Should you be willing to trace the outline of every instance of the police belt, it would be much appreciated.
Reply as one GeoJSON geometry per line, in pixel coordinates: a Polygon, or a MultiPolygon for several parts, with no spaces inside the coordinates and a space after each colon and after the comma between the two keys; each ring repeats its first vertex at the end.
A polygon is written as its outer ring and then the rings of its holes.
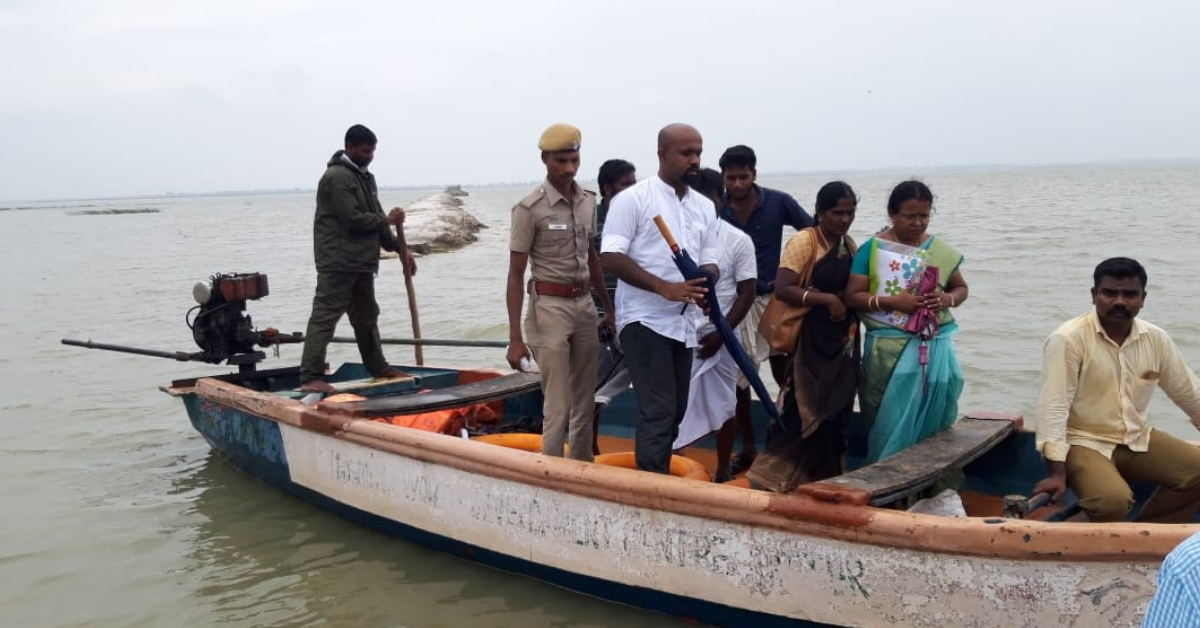
{"type": "Polygon", "coordinates": [[[568,298],[576,298],[590,295],[590,283],[587,281],[582,281],[571,283],[560,283],[540,281],[532,281],[532,291],[539,296],[548,296],[568,298]]]}

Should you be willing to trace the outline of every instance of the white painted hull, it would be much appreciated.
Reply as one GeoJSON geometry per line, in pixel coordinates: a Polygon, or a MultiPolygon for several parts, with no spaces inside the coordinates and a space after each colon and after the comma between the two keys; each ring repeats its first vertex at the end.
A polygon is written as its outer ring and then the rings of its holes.
{"type": "Polygon", "coordinates": [[[516,558],[598,578],[765,613],[841,626],[893,628],[897,626],[936,627],[1054,626],[1059,627],[1136,626],[1154,589],[1156,562],[1132,564],[1005,560],[905,550],[841,541],[625,505],[481,475],[384,452],[293,427],[283,426],[284,442],[294,482],[363,511],[516,558]]]}
{"type": "Polygon", "coordinates": [[[820,501],[806,496],[785,496],[543,456],[364,420],[327,415],[294,402],[203,379],[197,386],[199,396],[278,423],[290,482],[358,511],[559,574],[574,574],[617,587],[644,589],[675,601],[685,598],[751,613],[767,621],[781,619],[866,628],[1035,626],[1060,627],[1137,626],[1153,591],[1158,566],[1166,552],[1198,527],[1165,525],[1050,523],[971,518],[952,519],[820,501]]]}

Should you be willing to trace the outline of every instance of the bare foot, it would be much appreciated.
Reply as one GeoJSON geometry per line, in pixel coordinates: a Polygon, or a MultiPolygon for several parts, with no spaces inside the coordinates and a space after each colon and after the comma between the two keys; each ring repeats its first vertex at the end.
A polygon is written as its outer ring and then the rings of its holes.
{"type": "Polygon", "coordinates": [[[320,379],[313,379],[301,385],[299,389],[300,392],[310,393],[314,392],[326,394],[333,394],[337,392],[335,388],[330,384],[320,379]]]}
{"type": "Polygon", "coordinates": [[[729,470],[734,476],[749,469],[752,465],[758,452],[744,452],[734,453],[730,460],[729,470]]]}
{"type": "Polygon", "coordinates": [[[411,374],[405,372],[395,368],[396,367],[389,367],[379,375],[376,379],[390,379],[407,378],[412,377],[411,374]]]}

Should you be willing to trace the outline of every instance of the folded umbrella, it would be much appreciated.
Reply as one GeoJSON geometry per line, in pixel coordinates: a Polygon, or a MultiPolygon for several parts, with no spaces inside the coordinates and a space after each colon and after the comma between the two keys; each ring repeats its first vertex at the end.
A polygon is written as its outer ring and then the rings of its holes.
{"type": "Polygon", "coordinates": [[[716,294],[714,282],[711,274],[701,269],[685,250],[679,247],[661,216],[655,216],[654,221],[670,248],[675,263],[685,280],[704,278],[707,291],[705,296],[709,319],[713,324],[724,345],[746,377],[771,419],[776,421],[779,417],[779,412],[760,377],[754,364],[745,351],[732,327],[728,323],[720,309],[716,294]]]}
{"type": "MultiPolygon", "coordinates": [[[[921,305],[910,316],[905,326],[905,330],[915,335],[920,341],[918,357],[922,373],[922,395],[927,391],[926,372],[928,361],[928,351],[927,342],[937,335],[939,327],[935,313],[927,307],[921,305]]],[[[925,267],[917,287],[917,295],[925,295],[936,291],[938,286],[939,272],[938,267],[930,265],[925,267]]]]}

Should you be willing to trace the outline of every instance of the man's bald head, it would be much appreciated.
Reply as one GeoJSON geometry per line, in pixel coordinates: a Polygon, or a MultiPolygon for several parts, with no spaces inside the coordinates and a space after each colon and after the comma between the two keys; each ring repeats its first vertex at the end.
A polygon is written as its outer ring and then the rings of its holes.
{"type": "Polygon", "coordinates": [[[700,156],[702,151],[702,139],[698,130],[688,124],[677,123],[664,126],[660,131],[658,137],[659,178],[673,186],[681,196],[687,192],[687,182],[696,176],[699,171],[700,156]]]}
{"type": "Polygon", "coordinates": [[[674,123],[666,126],[661,129],[658,135],[658,147],[660,150],[669,148],[677,142],[691,140],[700,140],[700,134],[697,129],[688,124],[680,123],[674,123]]]}

